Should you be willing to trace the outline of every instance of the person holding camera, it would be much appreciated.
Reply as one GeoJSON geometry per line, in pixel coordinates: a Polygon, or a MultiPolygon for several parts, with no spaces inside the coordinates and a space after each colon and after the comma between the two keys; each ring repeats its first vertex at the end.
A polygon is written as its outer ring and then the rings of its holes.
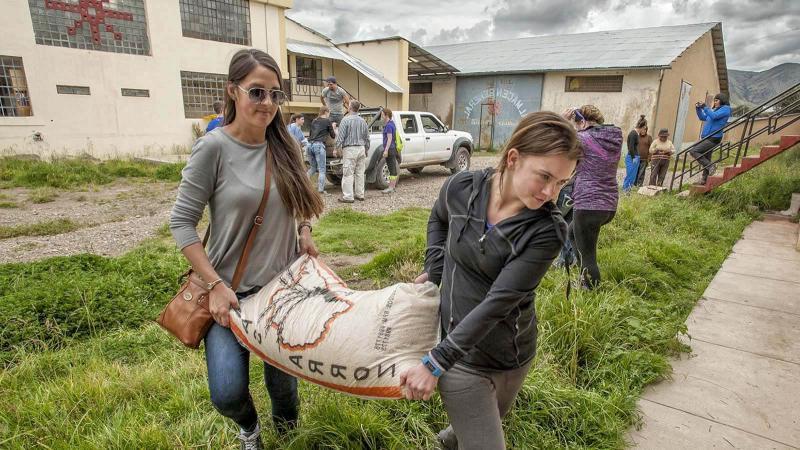
{"type": "Polygon", "coordinates": [[[728,97],[725,93],[720,93],[715,96],[711,108],[701,102],[695,104],[697,117],[704,123],[701,133],[701,142],[691,148],[689,152],[700,164],[703,168],[703,176],[700,184],[705,184],[708,177],[714,174],[716,170],[716,165],[712,163],[712,156],[713,148],[717,146],[721,141],[723,137],[723,130],[726,125],[731,114],[731,110],[729,103],[728,97]]]}

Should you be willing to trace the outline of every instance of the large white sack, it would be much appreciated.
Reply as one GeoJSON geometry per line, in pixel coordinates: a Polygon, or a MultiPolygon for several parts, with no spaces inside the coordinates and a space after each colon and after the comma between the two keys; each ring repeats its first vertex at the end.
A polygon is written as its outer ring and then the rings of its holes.
{"type": "Polygon", "coordinates": [[[376,291],[355,291],[350,289],[334,272],[318,259],[306,255],[300,258],[259,292],[240,301],[240,311],[231,311],[231,328],[241,343],[265,361],[290,374],[331,389],[364,398],[396,399],[402,397],[398,376],[405,369],[419,364],[421,357],[439,342],[439,289],[432,283],[419,284],[401,283],[376,291]]]}

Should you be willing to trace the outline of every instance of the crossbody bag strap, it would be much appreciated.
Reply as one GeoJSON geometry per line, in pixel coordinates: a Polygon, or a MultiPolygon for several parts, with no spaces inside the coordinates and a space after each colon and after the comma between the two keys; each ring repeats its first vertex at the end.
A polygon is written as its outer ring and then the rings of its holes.
{"type": "Polygon", "coordinates": [[[245,245],[240,258],[237,264],[231,283],[231,288],[235,293],[243,276],[249,255],[250,250],[255,239],[256,232],[262,226],[264,211],[270,194],[271,180],[271,153],[267,150],[266,158],[265,181],[265,185],[260,205],[252,223],[245,245]]]}

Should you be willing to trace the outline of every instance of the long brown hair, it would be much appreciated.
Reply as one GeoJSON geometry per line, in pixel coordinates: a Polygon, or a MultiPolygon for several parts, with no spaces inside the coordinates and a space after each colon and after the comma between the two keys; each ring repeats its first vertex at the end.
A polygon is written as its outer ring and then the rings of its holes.
{"type": "Polygon", "coordinates": [[[528,155],[557,155],[562,154],[571,160],[581,160],[583,153],[582,148],[578,143],[577,133],[572,125],[560,115],[549,111],[541,111],[528,114],[521,119],[510,138],[507,142],[502,152],[496,169],[500,176],[502,186],[502,178],[507,167],[508,153],[511,149],[516,149],[521,156],[528,155]]]}
{"type": "MultiPolygon", "coordinates": [[[[285,124],[279,106],[275,116],[266,129],[265,136],[268,146],[268,150],[272,155],[272,172],[283,203],[293,217],[301,219],[309,219],[322,213],[324,205],[319,195],[311,184],[306,172],[299,145],[289,133],[285,124]]],[[[232,57],[229,68],[228,81],[224,94],[225,108],[225,126],[235,121],[236,115],[235,103],[228,90],[229,85],[241,82],[255,68],[260,65],[274,72],[279,80],[282,80],[281,71],[275,60],[265,52],[255,49],[241,49],[232,57]]]]}

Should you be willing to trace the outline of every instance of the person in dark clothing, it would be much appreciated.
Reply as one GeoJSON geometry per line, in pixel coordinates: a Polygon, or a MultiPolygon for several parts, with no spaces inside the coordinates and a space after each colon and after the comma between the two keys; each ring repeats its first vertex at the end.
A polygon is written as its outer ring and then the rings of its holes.
{"type": "Polygon", "coordinates": [[[714,98],[711,109],[702,102],[696,102],[696,114],[701,121],[705,122],[701,132],[701,139],[707,139],[692,147],[689,152],[698,162],[703,167],[702,171],[703,175],[700,184],[705,184],[708,177],[714,174],[716,170],[716,165],[712,163],[712,158],[713,148],[717,146],[722,140],[723,136],[723,130],[726,125],[731,114],[728,98],[727,94],[719,93],[714,98]]]}
{"type": "Polygon", "coordinates": [[[309,178],[313,177],[314,173],[318,173],[318,192],[323,195],[329,195],[325,190],[326,166],[326,141],[327,137],[335,138],[335,131],[332,123],[329,117],[329,108],[324,106],[320,108],[317,118],[312,121],[311,128],[308,140],[309,144],[307,150],[307,154],[310,164],[308,171],[309,178]]]}
{"type": "MultiPolygon", "coordinates": [[[[573,210],[573,206],[572,193],[574,185],[574,177],[562,188],[556,201],[556,205],[560,210],[567,225],[571,224],[574,215],[573,210]]],[[[574,249],[571,241],[567,239],[564,244],[558,258],[553,264],[558,267],[568,267],[577,262],[574,249]]]]}
{"type": "Polygon", "coordinates": [[[627,136],[627,153],[625,158],[626,174],[623,183],[623,191],[628,192],[636,184],[641,163],[638,149],[640,132],[641,128],[648,126],[644,115],[641,115],[634,127],[627,136]]]}
{"type": "Polygon", "coordinates": [[[648,126],[646,125],[639,129],[639,137],[637,145],[637,150],[639,157],[639,166],[635,186],[643,186],[647,168],[650,162],[650,156],[649,149],[653,141],[653,137],[648,134],[648,126]]]}
{"type": "Polygon", "coordinates": [[[594,105],[587,105],[565,113],[575,124],[583,153],[583,158],[577,166],[575,183],[573,191],[574,215],[569,231],[569,238],[576,248],[581,272],[581,286],[586,289],[592,289],[599,285],[601,278],[597,258],[597,245],[601,227],[611,221],[615,215],[618,201],[618,190],[616,171],[621,151],[622,133],[617,126],[603,124],[604,120],[602,113],[594,105]]]}
{"type": "Polygon", "coordinates": [[[441,286],[441,324],[443,340],[422,359],[422,363],[399,374],[407,398],[428,400],[437,386],[452,425],[438,434],[443,448],[494,450],[506,448],[501,421],[510,409],[532,363],[536,348],[535,290],[560,250],[566,234],[566,227],[560,212],[553,202],[559,190],[571,177],[580,154],[575,129],[565,120],[553,112],[536,112],[526,116],[520,121],[502,153],[497,168],[456,174],[446,181],[433,207],[429,221],[424,273],[417,278],[417,282],[431,281],[441,286]]]}

